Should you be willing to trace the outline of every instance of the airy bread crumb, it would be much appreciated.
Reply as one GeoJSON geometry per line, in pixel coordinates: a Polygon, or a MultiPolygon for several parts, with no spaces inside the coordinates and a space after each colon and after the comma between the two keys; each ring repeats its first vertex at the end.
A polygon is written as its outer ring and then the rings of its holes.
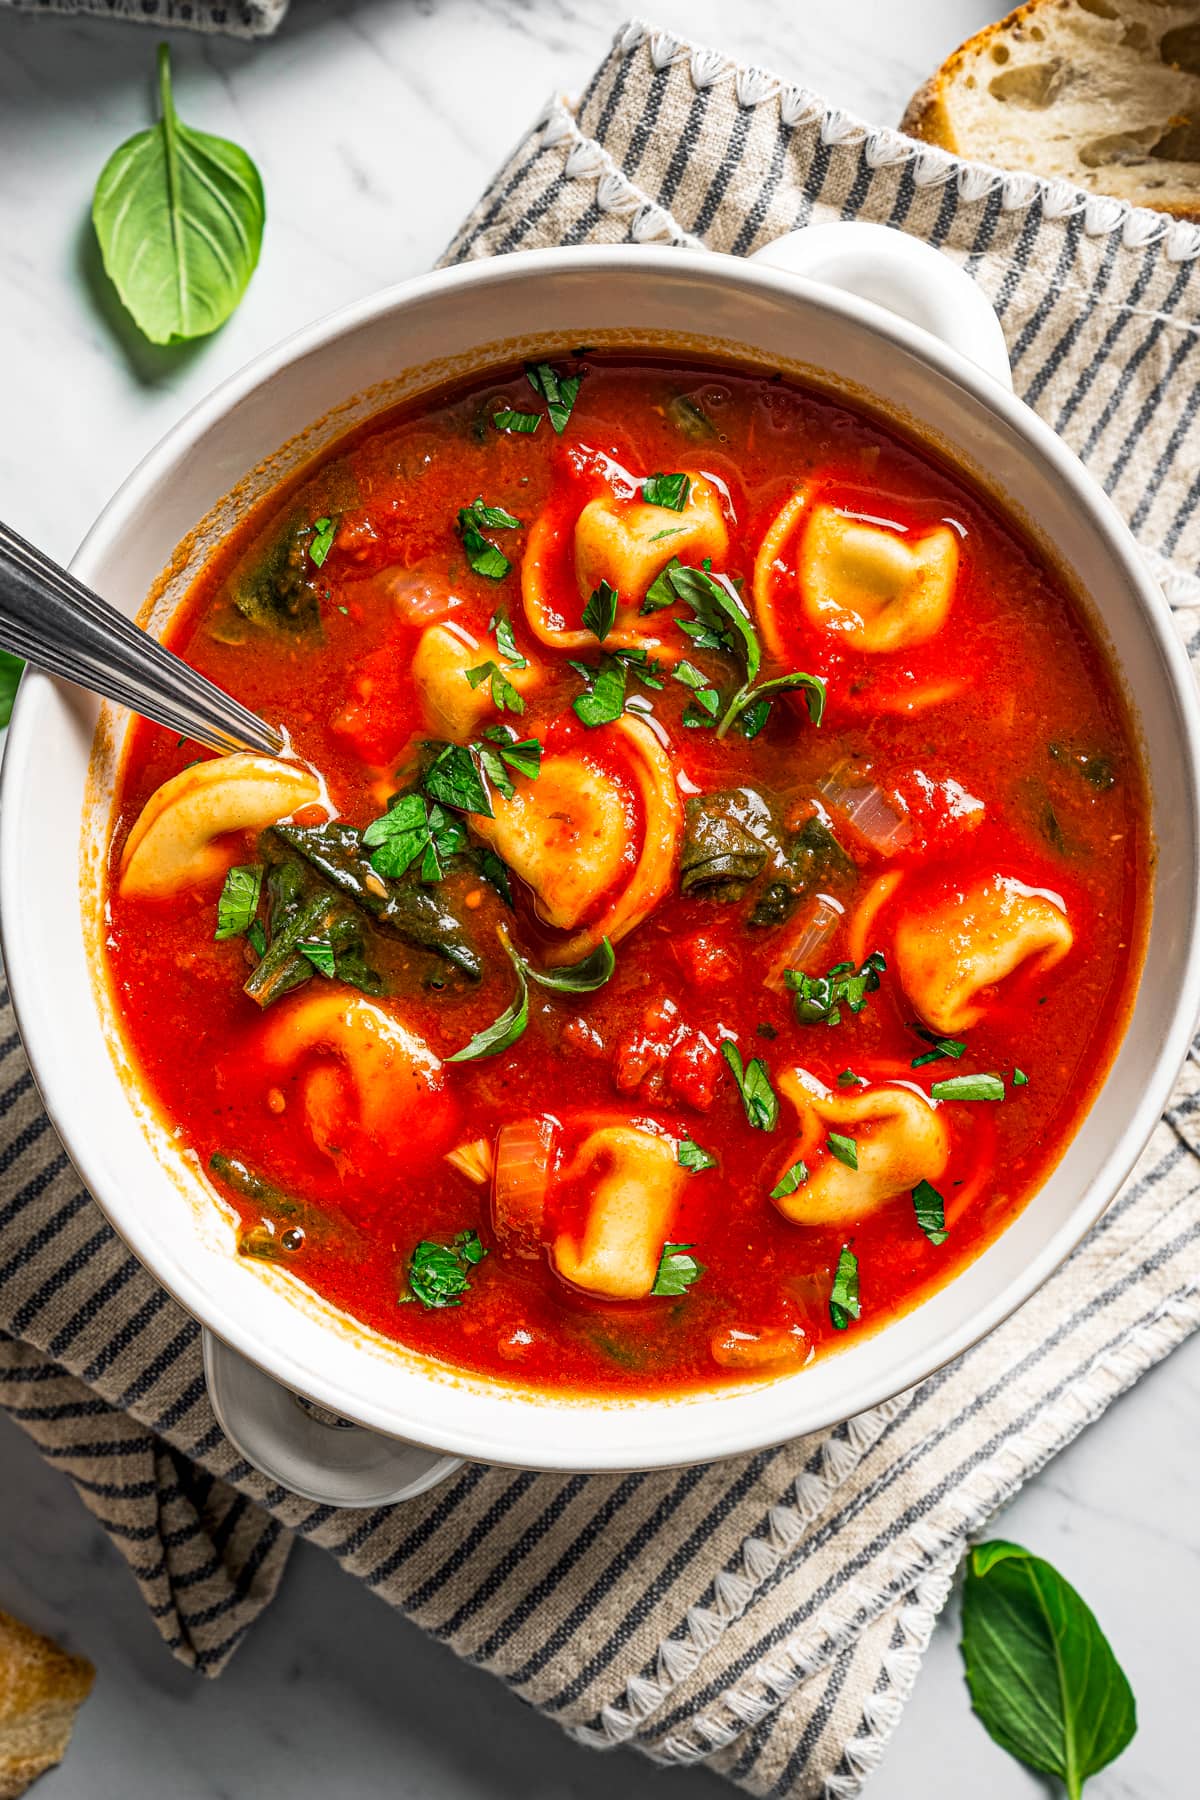
{"type": "Polygon", "coordinates": [[[1078,186],[1191,219],[1200,219],[1200,9],[1174,0],[1033,0],[965,42],[914,97],[902,121],[903,131],[970,159],[1065,180],[1078,186]]]}
{"type": "Polygon", "coordinates": [[[69,1655],[10,1615],[0,1611],[0,1800],[17,1800],[40,1775],[61,1761],[69,1741],[76,1712],[90,1691],[94,1677],[94,1667],[84,1659],[69,1655]]]}

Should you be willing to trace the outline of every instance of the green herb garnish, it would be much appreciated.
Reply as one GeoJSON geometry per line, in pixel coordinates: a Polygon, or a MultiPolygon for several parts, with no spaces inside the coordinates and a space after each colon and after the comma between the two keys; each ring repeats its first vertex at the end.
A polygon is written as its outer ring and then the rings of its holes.
{"type": "Polygon", "coordinates": [[[615,969],[615,953],[609,939],[605,937],[595,949],[576,964],[540,971],[512,944],[505,929],[501,927],[501,937],[508,955],[523,971],[528,978],[548,990],[569,993],[583,993],[596,991],[607,983],[615,969]]]}
{"type": "Polygon", "coordinates": [[[484,735],[491,742],[474,744],[473,748],[489,781],[507,800],[513,797],[515,788],[508,771],[532,780],[539,776],[543,746],[537,738],[518,739],[510,726],[498,725],[487,729],[484,735]]]}
{"type": "Polygon", "coordinates": [[[689,476],[684,473],[664,474],[660,472],[646,479],[642,488],[642,499],[647,504],[681,513],[687,502],[691,485],[689,476]]]}
{"type": "Polygon", "coordinates": [[[955,1101],[1002,1101],[1005,1096],[1004,1081],[996,1075],[986,1073],[955,1076],[932,1084],[931,1097],[938,1100],[955,1101]]]}
{"type": "Polygon", "coordinates": [[[965,1052],[967,1047],[964,1041],[940,1037],[914,1020],[908,1027],[931,1046],[930,1050],[912,1059],[911,1066],[915,1069],[943,1059],[959,1060],[965,1052]]]}
{"type": "Polygon", "coordinates": [[[717,1166],[717,1158],[689,1138],[680,1139],[677,1145],[677,1161],[680,1166],[693,1172],[701,1172],[717,1166]]]}
{"type": "Polygon", "coordinates": [[[1027,1085],[1029,1079],[1026,1073],[1018,1068],[1014,1067],[1012,1078],[1012,1085],[1015,1087],[1021,1087],[1027,1085]]]}
{"type": "Polygon", "coordinates": [[[945,1224],[943,1196],[927,1180],[922,1179],[912,1191],[912,1196],[917,1222],[932,1244],[939,1245],[945,1241],[948,1235],[945,1224]]]}
{"type": "Polygon", "coordinates": [[[1136,1703],[1130,1685],[1093,1613],[1074,1588],[1048,1563],[1016,1545],[996,1540],[975,1546],[969,1553],[964,1587],[961,1647],[973,1708],[996,1743],[1033,1770],[1061,1778],[1069,1800],[1079,1800],[1086,1780],[1113,1761],[1127,1746],[1137,1730],[1136,1703]]]}
{"type": "Polygon", "coordinates": [[[793,993],[796,1017],[800,1023],[836,1026],[841,1022],[841,1006],[846,1006],[854,1015],[862,1012],[867,995],[879,989],[881,973],[887,971],[883,953],[871,952],[857,971],[851,961],[835,964],[823,975],[810,976],[790,968],[784,971],[785,986],[793,993]]]}
{"type": "Polygon", "coordinates": [[[458,512],[458,527],[470,567],[477,573],[490,579],[501,580],[507,575],[512,565],[502,551],[482,534],[487,530],[518,528],[522,522],[503,508],[487,505],[480,496],[469,506],[458,512]]]}
{"type": "Polygon", "coordinates": [[[754,1128],[769,1131],[775,1128],[778,1118],[778,1100],[773,1088],[767,1066],[761,1058],[755,1058],[745,1065],[737,1046],[727,1038],[721,1045],[722,1054],[733,1074],[739,1090],[749,1124],[754,1128]]]}
{"type": "Polygon", "coordinates": [[[517,978],[518,992],[510,1006],[489,1025],[476,1033],[464,1048],[446,1058],[450,1062],[465,1062],[483,1059],[501,1053],[519,1040],[528,1024],[529,1010],[529,991],[524,964],[513,955],[513,963],[517,978]]]}
{"type": "Polygon", "coordinates": [[[316,567],[322,567],[336,538],[339,520],[331,517],[323,517],[314,521],[313,530],[314,535],[309,545],[309,558],[316,567]]]}
{"type": "Polygon", "coordinates": [[[827,1148],[832,1156],[852,1170],[857,1171],[858,1166],[857,1142],[854,1138],[832,1131],[827,1134],[827,1148]]]}
{"type": "Polygon", "coordinates": [[[445,744],[426,770],[422,785],[430,797],[453,809],[493,817],[493,810],[476,760],[469,746],[445,744]]]}
{"type": "Polygon", "coordinates": [[[106,273],[141,333],[155,344],[169,344],[203,337],[222,325],[239,304],[259,259],[266,211],[261,178],[250,156],[236,144],[185,125],[176,113],[172,92],[169,49],[164,43],[158,47],[160,122],[126,140],[105,163],[93,195],[92,218],[106,273]]]}
{"type": "Polygon", "coordinates": [[[671,671],[673,678],[692,691],[693,699],[682,715],[683,725],[690,727],[713,727],[720,708],[720,697],[718,691],[709,684],[708,678],[687,659],[682,659],[671,671]]]}
{"type": "Polygon", "coordinates": [[[836,1330],[845,1330],[851,1320],[857,1320],[861,1315],[859,1292],[859,1272],[857,1258],[848,1246],[842,1246],[830,1295],[829,1306],[831,1322],[836,1330]]]}
{"type": "Polygon", "coordinates": [[[689,1244],[666,1243],[663,1248],[651,1294],[658,1297],[683,1295],[705,1272],[706,1266],[697,1261],[690,1253],[695,1246],[689,1244]]]}
{"type": "Polygon", "coordinates": [[[215,940],[225,940],[248,933],[255,919],[259,904],[264,874],[264,865],[236,865],[228,870],[218,901],[215,940]]]}
{"type": "Polygon", "coordinates": [[[590,597],[582,616],[583,626],[594,634],[602,642],[615,625],[619,596],[617,591],[603,578],[590,597]]]}
{"type": "Polygon", "coordinates": [[[582,379],[581,375],[561,376],[547,363],[525,364],[525,374],[532,388],[546,403],[550,421],[555,433],[561,435],[568,422],[576,400],[582,379]]]}
{"type": "Polygon", "coordinates": [[[296,948],[310,963],[317,972],[328,979],[333,979],[336,972],[335,954],[331,944],[313,940],[297,942],[296,948]]]}
{"type": "Polygon", "coordinates": [[[450,1246],[423,1239],[415,1246],[407,1270],[410,1293],[404,1299],[414,1298],[430,1309],[441,1309],[461,1305],[461,1296],[470,1290],[469,1271],[476,1267],[487,1254],[476,1231],[466,1230],[458,1233],[450,1246]]]}
{"type": "Polygon", "coordinates": [[[0,651],[0,728],[9,723],[18,685],[25,665],[22,659],[5,651],[0,651]]]}
{"type": "Polygon", "coordinates": [[[511,409],[502,409],[493,416],[493,425],[499,431],[512,434],[532,434],[537,431],[542,421],[542,414],[521,412],[511,409]]]}
{"type": "Polygon", "coordinates": [[[408,793],[397,796],[382,816],[369,824],[361,835],[364,846],[372,851],[371,866],[379,875],[389,878],[399,878],[420,858],[420,880],[431,883],[442,879],[444,862],[467,848],[467,838],[464,823],[447,814],[439,804],[429,802],[420,793],[408,793]]]}
{"type": "Polygon", "coordinates": [[[462,672],[472,689],[478,688],[485,679],[490,679],[490,691],[493,704],[501,711],[507,710],[519,715],[525,711],[525,702],[499,665],[493,659],[462,672]]]}
{"type": "Polygon", "coordinates": [[[586,692],[572,701],[573,709],[585,726],[592,727],[614,722],[625,709],[627,676],[631,674],[649,689],[661,689],[663,684],[657,675],[658,663],[648,657],[645,649],[621,649],[606,653],[597,667],[569,659],[570,665],[585,682],[586,692]]]}
{"type": "Polygon", "coordinates": [[[807,1166],[803,1160],[797,1160],[790,1165],[770,1192],[770,1198],[774,1200],[784,1197],[794,1192],[808,1180],[809,1174],[807,1166]]]}
{"type": "Polygon", "coordinates": [[[859,1076],[850,1068],[846,1068],[837,1075],[837,1083],[839,1087],[846,1088],[858,1085],[866,1079],[859,1076]]]}

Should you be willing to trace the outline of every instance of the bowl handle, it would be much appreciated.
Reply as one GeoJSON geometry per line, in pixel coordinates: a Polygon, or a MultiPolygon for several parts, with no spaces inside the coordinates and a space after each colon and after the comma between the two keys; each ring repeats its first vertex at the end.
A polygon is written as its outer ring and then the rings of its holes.
{"type": "Polygon", "coordinates": [[[216,1418],[236,1451],[263,1474],[304,1499],[340,1508],[368,1508],[412,1498],[445,1480],[462,1466],[463,1459],[436,1453],[352,1424],[298,1396],[204,1329],[202,1333],[204,1368],[209,1395],[216,1418]]]}
{"type": "Polygon", "coordinates": [[[867,222],[837,221],[811,226],[783,235],[757,252],[750,260],[832,286],[878,305],[924,329],[1011,390],[1012,378],[1004,335],[995,311],[979,286],[945,254],[898,229],[867,222]]]}

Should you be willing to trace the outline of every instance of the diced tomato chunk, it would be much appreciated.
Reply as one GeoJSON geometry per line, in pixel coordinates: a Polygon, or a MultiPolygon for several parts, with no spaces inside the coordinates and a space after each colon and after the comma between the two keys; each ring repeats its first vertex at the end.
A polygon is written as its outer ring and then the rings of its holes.
{"type": "Polygon", "coordinates": [[[667,1087],[674,1097],[699,1111],[707,1111],[714,1100],[721,1061],[715,1046],[702,1033],[687,1030],[677,1039],[668,1059],[666,1073],[667,1087]]]}
{"type": "Polygon", "coordinates": [[[739,961],[735,951],[722,943],[714,934],[702,931],[674,940],[672,947],[675,958],[685,978],[690,984],[701,987],[717,986],[731,981],[737,977],[739,970],[739,961]]]}

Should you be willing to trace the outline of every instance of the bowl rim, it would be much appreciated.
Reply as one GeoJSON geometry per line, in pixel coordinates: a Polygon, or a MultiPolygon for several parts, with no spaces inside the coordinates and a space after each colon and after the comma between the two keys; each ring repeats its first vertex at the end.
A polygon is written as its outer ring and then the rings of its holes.
{"type": "MultiPolygon", "coordinates": [[[[979,1342],[1035,1293],[1095,1224],[1129,1174],[1163,1111],[1200,1015],[1200,912],[1193,897],[1187,952],[1157,1056],[1101,1168],[1036,1254],[967,1321],[896,1362],[879,1357],[860,1372],[848,1360],[835,1411],[794,1424],[786,1397],[799,1376],[702,1397],[727,1402],[718,1410],[675,1394],[634,1397],[637,1409],[662,1421],[662,1442],[631,1453],[602,1424],[623,1410],[610,1396],[576,1399],[597,1424],[587,1460],[555,1448],[553,1430],[540,1427],[537,1458],[488,1429],[409,1428],[374,1395],[354,1394],[314,1369],[301,1378],[284,1351],[258,1341],[254,1327],[192,1278],[182,1254],[168,1268],[142,1224],[144,1214],[87,1172],[94,1159],[72,1121],[69,1072],[57,1069],[39,1003],[37,971],[26,954],[21,901],[22,852],[37,830],[22,803],[21,775],[35,755],[39,699],[62,684],[31,670],[18,693],[0,778],[0,899],[0,935],[17,1023],[45,1109],[80,1177],[128,1248],[192,1317],[283,1384],[374,1431],[475,1460],[523,1468],[617,1470],[678,1466],[760,1449],[803,1431],[822,1430],[897,1396],[979,1342]],[[777,1394],[768,1429],[751,1423],[754,1410],[727,1403],[743,1391],[777,1394]]],[[[897,345],[996,415],[1052,470],[1116,564],[1135,601],[1141,626],[1152,641],[1183,723],[1193,877],[1200,866],[1200,702],[1183,645],[1129,528],[1072,452],[1029,407],[939,339],[882,307],[821,283],[741,259],[670,247],[615,245],[520,252],[423,274],[369,294],[294,332],[244,365],[191,408],[136,465],[86,534],[70,565],[82,579],[110,551],[138,505],[164,481],[190,445],[277,372],[364,326],[449,290],[535,284],[541,276],[571,270],[653,279],[655,269],[803,302],[897,345]]],[[[544,1393],[507,1388],[517,1413],[551,1421],[544,1393]]]]}

